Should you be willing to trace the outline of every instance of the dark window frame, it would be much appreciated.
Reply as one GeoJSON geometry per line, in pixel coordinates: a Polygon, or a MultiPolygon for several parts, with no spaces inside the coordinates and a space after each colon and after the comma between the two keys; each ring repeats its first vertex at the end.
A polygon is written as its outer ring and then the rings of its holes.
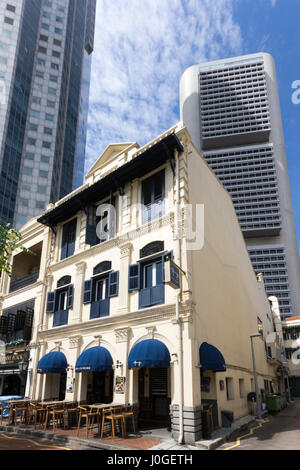
{"type": "Polygon", "coordinates": [[[148,177],[143,180],[141,185],[142,197],[141,199],[143,207],[142,216],[142,223],[148,223],[161,217],[165,214],[165,202],[166,184],[165,180],[166,176],[165,168],[152,175],[148,177]]]}
{"type": "Polygon", "coordinates": [[[63,225],[61,231],[62,229],[61,246],[61,261],[72,256],[74,256],[73,255],[75,251],[76,240],[77,230],[77,217],[76,217],[63,225]]]}

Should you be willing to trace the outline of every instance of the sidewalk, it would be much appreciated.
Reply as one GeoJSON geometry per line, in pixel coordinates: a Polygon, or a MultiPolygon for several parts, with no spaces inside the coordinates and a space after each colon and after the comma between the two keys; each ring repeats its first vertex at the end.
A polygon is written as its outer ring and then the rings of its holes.
{"type": "Polygon", "coordinates": [[[249,425],[253,424],[256,420],[254,416],[250,415],[235,421],[230,428],[222,428],[217,430],[212,434],[212,438],[209,440],[201,440],[197,441],[194,445],[186,444],[180,445],[172,439],[170,439],[149,449],[150,450],[212,450],[220,446],[229,439],[236,433],[248,428],[249,425]]]}
{"type": "Polygon", "coordinates": [[[125,438],[117,437],[113,439],[109,437],[100,440],[100,436],[95,432],[90,432],[90,436],[87,440],[85,437],[85,429],[82,428],[78,438],[77,435],[77,429],[56,429],[55,433],[50,429],[45,430],[35,429],[31,426],[23,427],[20,425],[16,426],[12,426],[5,424],[0,425],[0,432],[21,436],[35,438],[40,441],[74,448],[76,450],[86,449],[111,450],[143,450],[160,451],[164,450],[171,451],[179,451],[212,450],[221,445],[232,437],[236,433],[248,428],[249,425],[255,423],[255,417],[250,415],[234,422],[231,428],[222,428],[214,432],[211,440],[203,440],[197,441],[194,445],[186,444],[180,445],[174,440],[166,429],[155,429],[147,431],[140,431],[136,435],[130,434],[125,438]]]}

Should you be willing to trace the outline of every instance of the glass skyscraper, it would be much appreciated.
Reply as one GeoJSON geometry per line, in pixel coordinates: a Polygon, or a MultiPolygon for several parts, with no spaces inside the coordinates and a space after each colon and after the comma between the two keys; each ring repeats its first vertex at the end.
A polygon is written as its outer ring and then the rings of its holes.
{"type": "Polygon", "coordinates": [[[83,183],[91,61],[91,55],[93,51],[96,7],[96,0],[0,0],[0,196],[0,221],[10,223],[19,228],[31,218],[41,213],[49,202],[54,202],[63,197],[83,183]]]}
{"type": "Polygon", "coordinates": [[[180,89],[180,100],[181,118],[186,125],[194,143],[220,180],[231,195],[246,243],[251,261],[256,274],[262,273],[267,294],[278,298],[281,316],[288,316],[299,313],[300,297],[300,272],[299,259],[282,125],[275,67],[273,59],[268,53],[259,53],[196,65],[186,70],[181,80],[180,89]]]}

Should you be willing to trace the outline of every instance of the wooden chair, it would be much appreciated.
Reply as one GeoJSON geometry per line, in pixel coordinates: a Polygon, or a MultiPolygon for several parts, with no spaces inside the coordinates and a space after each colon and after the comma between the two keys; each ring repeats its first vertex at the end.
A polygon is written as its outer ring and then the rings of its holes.
{"type": "Polygon", "coordinates": [[[95,416],[97,419],[97,425],[99,433],[100,433],[100,421],[99,417],[100,415],[100,411],[99,409],[95,410],[91,409],[87,406],[82,406],[82,405],[78,407],[79,411],[78,423],[77,432],[77,437],[79,434],[80,430],[81,420],[84,419],[86,424],[86,438],[88,438],[89,430],[93,427],[95,416]]]}
{"type": "Polygon", "coordinates": [[[126,420],[131,418],[132,422],[132,425],[134,433],[136,433],[135,422],[134,412],[134,408],[133,405],[123,406],[122,412],[124,419],[124,432],[126,437],[126,420]]]}
{"type": "Polygon", "coordinates": [[[14,423],[15,425],[20,424],[27,424],[27,419],[29,408],[29,403],[23,404],[17,404],[13,405],[13,410],[12,410],[14,417],[14,423]]]}
{"type": "Polygon", "coordinates": [[[28,424],[33,424],[35,429],[36,429],[37,425],[43,426],[46,418],[47,410],[47,406],[42,404],[36,403],[31,403],[28,415],[28,424]]]}
{"type": "Polygon", "coordinates": [[[65,412],[64,421],[64,426],[72,427],[74,425],[75,421],[77,426],[78,414],[78,402],[71,402],[64,405],[65,412]]]}
{"type": "Polygon", "coordinates": [[[122,407],[116,407],[114,408],[103,409],[102,412],[102,418],[101,437],[102,440],[103,436],[104,430],[104,424],[106,420],[111,422],[112,436],[113,440],[115,437],[115,422],[116,424],[119,420],[121,424],[121,427],[122,437],[125,437],[124,426],[125,428],[125,421],[124,416],[122,411],[122,407]]]}
{"type": "Polygon", "coordinates": [[[53,430],[55,430],[57,426],[57,423],[63,424],[63,420],[65,411],[62,407],[62,405],[53,406],[49,405],[48,407],[47,405],[46,416],[44,425],[44,429],[46,429],[49,421],[50,422],[52,421],[53,430]]]}

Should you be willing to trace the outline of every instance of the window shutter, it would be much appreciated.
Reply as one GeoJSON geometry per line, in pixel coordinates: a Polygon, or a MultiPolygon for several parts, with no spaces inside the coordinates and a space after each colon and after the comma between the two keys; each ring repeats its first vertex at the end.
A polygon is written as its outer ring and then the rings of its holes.
{"type": "Polygon", "coordinates": [[[67,306],[66,304],[67,309],[74,307],[73,306],[74,291],[74,287],[75,286],[71,285],[69,287],[68,285],[67,298],[67,306]]]}
{"type": "Polygon", "coordinates": [[[66,230],[66,228],[64,225],[63,230],[62,238],[61,253],[61,260],[65,259],[67,258],[68,242],[66,230]]]}
{"type": "Polygon", "coordinates": [[[85,281],[84,286],[83,303],[86,304],[91,303],[92,297],[92,280],[87,280],[89,281],[85,281]]]}
{"type": "Polygon", "coordinates": [[[68,245],[67,256],[69,257],[73,255],[75,251],[76,237],[77,222],[77,218],[69,222],[68,233],[68,245]]]}
{"type": "Polygon", "coordinates": [[[110,273],[109,274],[109,297],[114,297],[118,296],[119,275],[119,271],[115,271],[110,273]]]}
{"type": "Polygon", "coordinates": [[[46,313],[54,313],[55,309],[55,296],[56,298],[55,292],[48,292],[47,297],[47,302],[46,313]]]}
{"type": "Polygon", "coordinates": [[[139,299],[139,308],[144,308],[150,306],[151,306],[151,288],[148,288],[140,290],[139,299]]]}
{"type": "Polygon", "coordinates": [[[99,240],[96,233],[97,220],[96,219],[96,207],[92,205],[87,208],[86,227],[86,238],[85,242],[90,245],[93,246],[97,245],[99,242],[99,240]]]}
{"type": "Polygon", "coordinates": [[[128,287],[128,291],[140,290],[140,264],[129,265],[129,272],[128,287]]]}
{"type": "Polygon", "coordinates": [[[62,260],[73,255],[75,250],[76,236],[77,219],[74,219],[67,223],[63,226],[62,237],[61,256],[61,260],[62,260]]]}

